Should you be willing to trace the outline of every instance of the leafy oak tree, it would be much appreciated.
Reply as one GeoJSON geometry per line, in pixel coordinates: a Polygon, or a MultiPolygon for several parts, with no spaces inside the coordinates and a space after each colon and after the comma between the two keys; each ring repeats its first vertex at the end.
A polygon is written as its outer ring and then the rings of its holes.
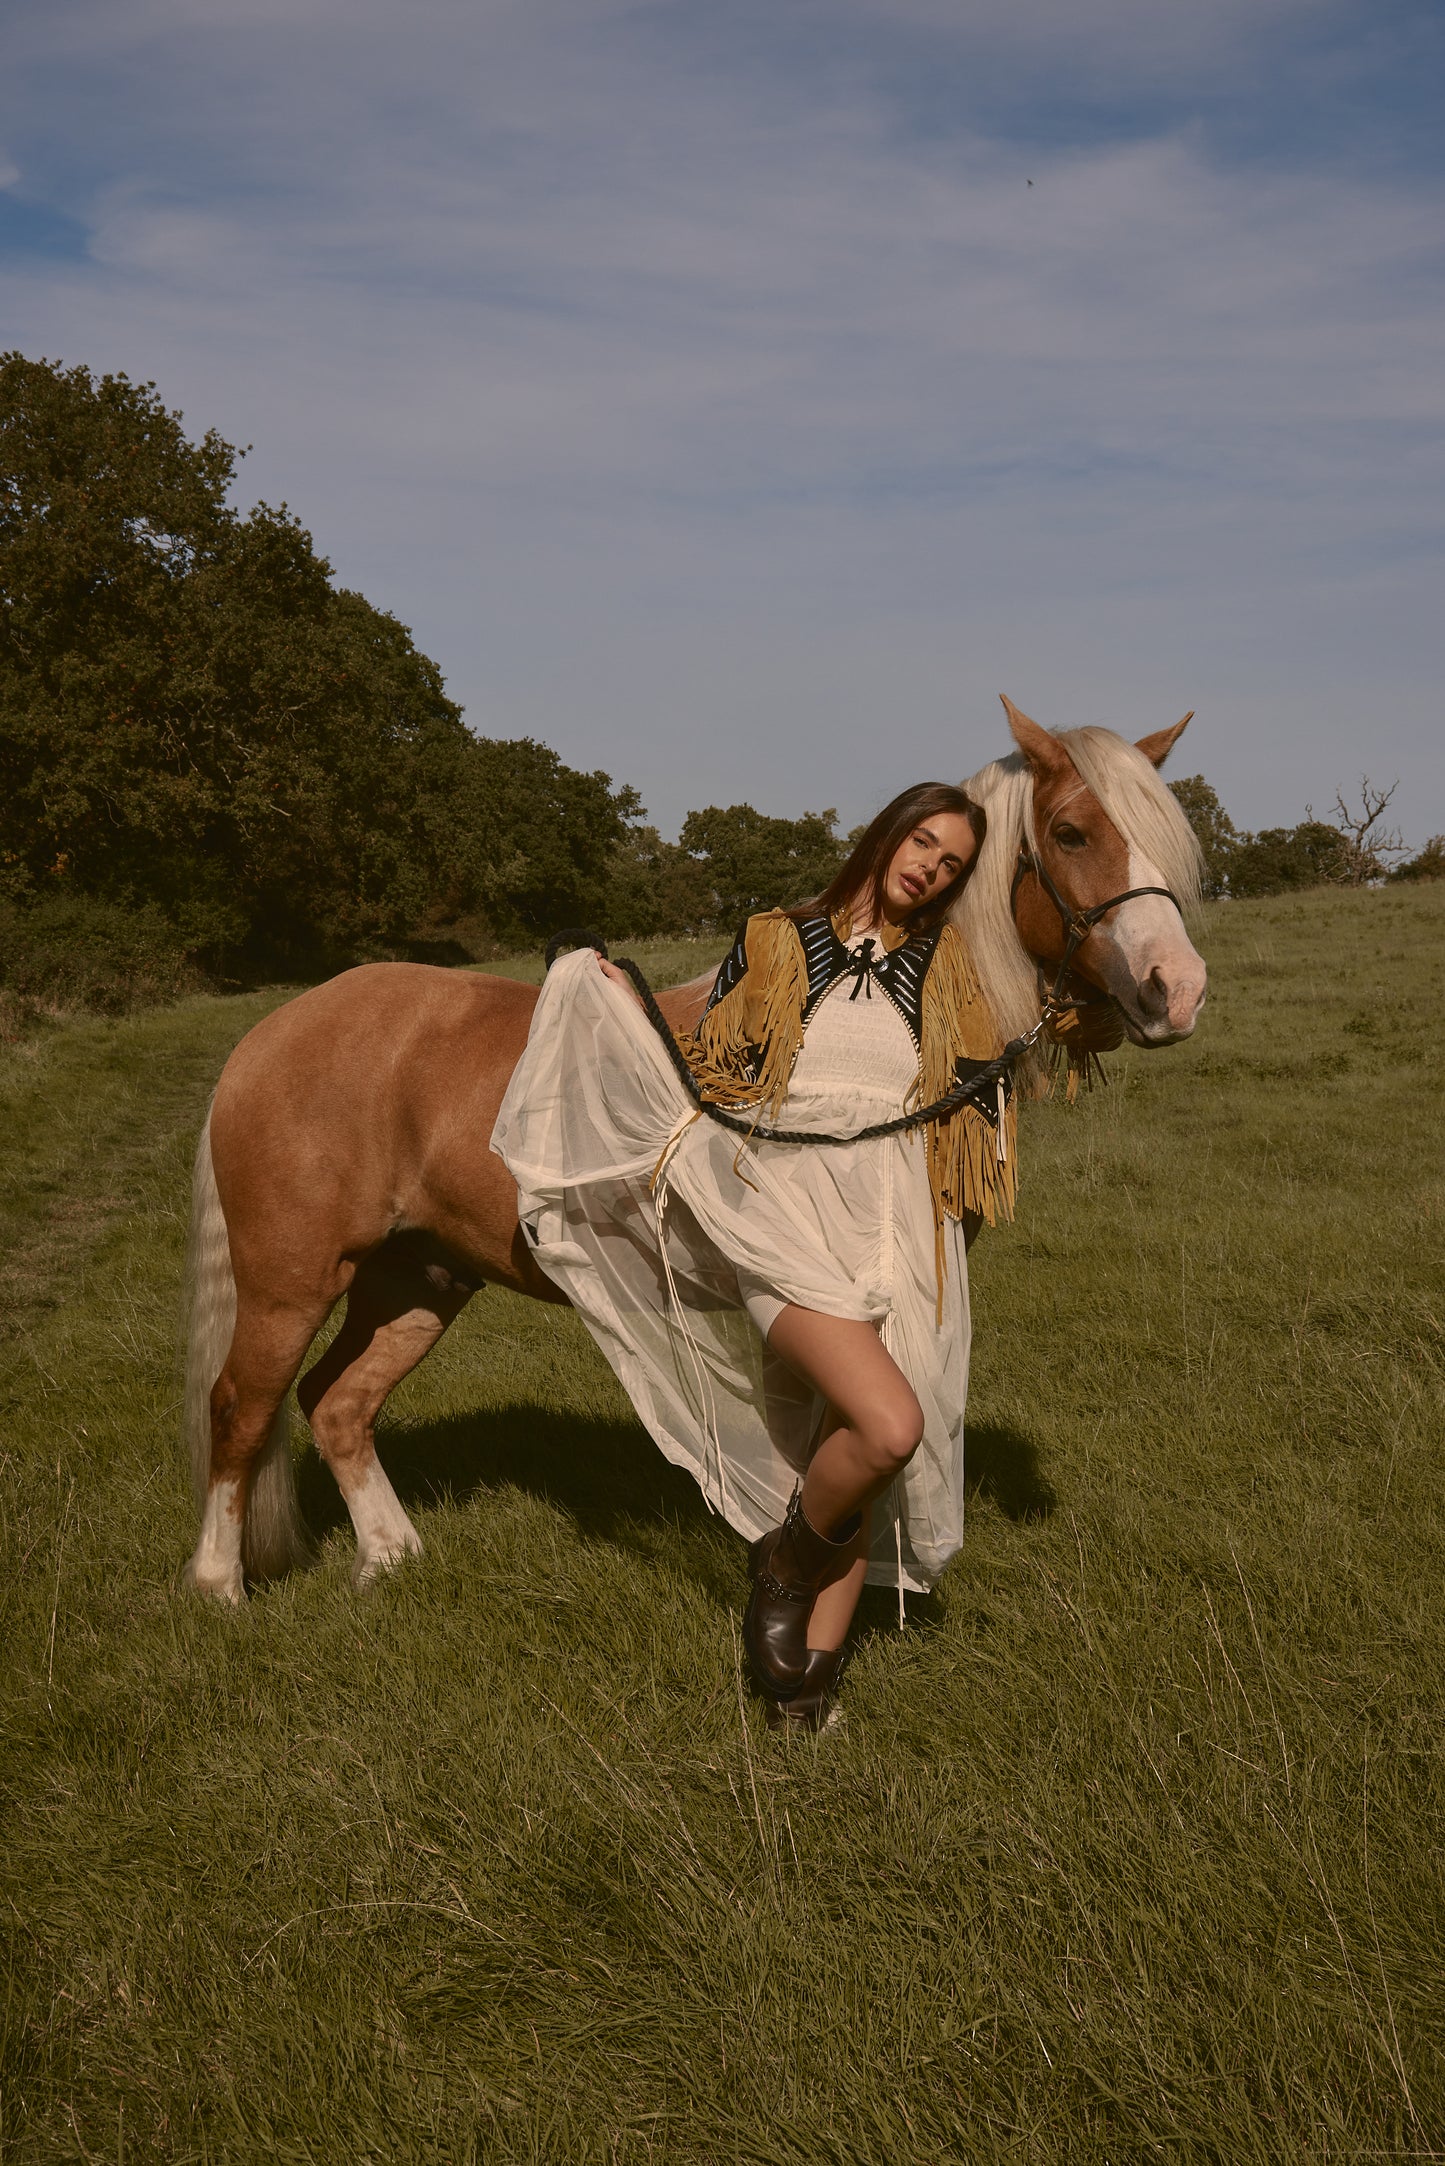
{"type": "Polygon", "coordinates": [[[598,915],[597,924],[610,938],[703,934],[718,929],[717,905],[705,861],[662,837],[653,825],[640,825],[632,828],[614,853],[609,869],[605,903],[598,915]]]}
{"type": "Polygon", "coordinates": [[[0,357],[0,898],[23,908],[76,899],[161,915],[193,952],[277,955],[362,952],[468,912],[502,934],[544,930],[596,904],[608,860],[640,808],[603,773],[578,774],[542,745],[485,743],[469,733],[436,668],[395,618],[341,587],[285,504],[240,515],[228,501],[238,454],[213,431],[192,442],[152,386],[9,353],[0,357]]]}
{"type": "Polygon", "coordinates": [[[1168,786],[1183,810],[1198,840],[1205,862],[1205,894],[1217,898],[1228,891],[1231,861],[1241,839],[1217,793],[1201,774],[1172,781],[1168,786]]]}
{"type": "Polygon", "coordinates": [[[1431,881],[1445,879],[1445,835],[1437,835],[1427,839],[1425,845],[1415,857],[1395,867],[1387,877],[1392,881],[1431,881]]]}
{"type": "Polygon", "coordinates": [[[1273,828],[1253,833],[1237,829],[1212,786],[1201,776],[1192,776],[1169,785],[1195,831],[1206,861],[1206,892],[1212,896],[1257,897],[1323,885],[1360,884],[1384,875],[1386,854],[1398,850],[1398,837],[1379,832],[1379,818],[1390,796],[1363,780],[1360,811],[1355,812],[1337,797],[1335,820],[1319,820],[1309,808],[1298,826],[1273,828]]]}
{"type": "Polygon", "coordinates": [[[602,922],[609,933],[619,935],[731,932],[750,912],[802,900],[828,884],[847,849],[835,834],[835,813],[806,813],[794,820],[764,815],[748,804],[723,808],[711,807],[687,814],[678,843],[667,843],[652,826],[635,826],[613,856],[602,922]]]}
{"type": "Polygon", "coordinates": [[[701,862],[711,900],[713,921],[730,929],[753,911],[800,902],[825,887],[842,864],[845,847],[836,833],[836,811],[806,812],[794,821],[762,814],[746,803],[725,808],[711,807],[689,813],[680,832],[680,848],[701,862]]]}
{"type": "Polygon", "coordinates": [[[1336,826],[1309,817],[1294,828],[1275,828],[1241,836],[1230,863],[1229,893],[1240,898],[1275,894],[1322,885],[1350,884],[1351,872],[1347,843],[1336,826]]]}

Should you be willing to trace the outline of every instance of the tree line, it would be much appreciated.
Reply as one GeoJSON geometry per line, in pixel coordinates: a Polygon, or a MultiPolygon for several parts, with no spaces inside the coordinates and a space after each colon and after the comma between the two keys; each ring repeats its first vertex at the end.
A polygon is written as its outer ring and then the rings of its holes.
{"type": "MultiPolygon", "coordinates": [[[[598,924],[615,937],[730,929],[753,908],[799,898],[826,885],[848,844],[831,809],[783,820],[744,804],[691,811],[675,844],[648,824],[638,792],[600,770],[580,771],[535,739],[491,740],[469,731],[437,668],[394,617],[342,586],[286,504],[237,511],[230,500],[241,454],[212,430],[194,442],[153,386],[10,353],[0,356],[0,941],[13,982],[17,956],[86,947],[98,957],[126,944],[217,974],[316,968],[375,953],[462,956],[540,940],[563,925],[598,924]]],[[[1298,829],[1241,836],[1202,777],[1175,786],[1204,846],[1216,892],[1242,894],[1360,875],[1337,827],[1309,819],[1298,829]]],[[[1437,872],[1444,845],[1436,838],[1414,869],[1437,872]]]]}
{"type": "Polygon", "coordinates": [[[825,883],[843,847],[832,811],[776,820],[745,804],[692,812],[676,845],[648,825],[638,792],[600,770],[577,770],[536,740],[477,737],[403,624],[337,582],[286,504],[239,513],[229,501],[240,454],[213,431],[193,442],[150,385],[8,353],[0,358],[0,898],[13,938],[22,913],[125,912],[170,931],[189,953],[213,965],[303,965],[357,954],[456,950],[536,941],[563,925],[604,921],[621,936],[731,925],[751,907],[825,883]]]}
{"type": "Polygon", "coordinates": [[[1399,784],[1381,788],[1362,775],[1357,802],[1338,792],[1331,812],[1321,820],[1310,806],[1298,825],[1251,832],[1237,829],[1215,791],[1201,774],[1169,785],[1191,823],[1205,858],[1205,893],[1214,898],[1263,896],[1323,885],[1368,886],[1387,880],[1431,880],[1445,877],[1445,836],[1433,836],[1416,856],[1409,856],[1398,830],[1386,825],[1386,814],[1399,784]]]}

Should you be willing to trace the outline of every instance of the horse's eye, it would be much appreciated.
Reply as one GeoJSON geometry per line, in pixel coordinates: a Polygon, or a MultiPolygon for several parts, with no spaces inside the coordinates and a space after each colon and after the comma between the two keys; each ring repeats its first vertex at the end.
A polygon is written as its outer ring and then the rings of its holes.
{"type": "Polygon", "coordinates": [[[1075,849],[1083,847],[1086,842],[1086,837],[1079,829],[1068,823],[1063,823],[1054,828],[1054,839],[1065,849],[1075,849]]]}

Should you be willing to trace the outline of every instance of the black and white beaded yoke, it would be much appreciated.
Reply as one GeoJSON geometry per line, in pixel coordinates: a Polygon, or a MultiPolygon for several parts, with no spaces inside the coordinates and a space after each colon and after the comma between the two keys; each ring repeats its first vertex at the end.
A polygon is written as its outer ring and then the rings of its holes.
{"type": "MultiPolygon", "coordinates": [[[[841,978],[853,978],[856,988],[871,997],[875,985],[891,1000],[905,1024],[915,1047],[921,1049],[923,987],[940,938],[940,928],[913,935],[889,952],[869,935],[845,945],[828,916],[821,912],[796,922],[803,950],[808,980],[803,1016],[804,1028],[822,999],[841,978]]],[[[743,926],[722,965],[703,1013],[707,1014],[740,983],[748,971],[747,926],[743,926]]]]}

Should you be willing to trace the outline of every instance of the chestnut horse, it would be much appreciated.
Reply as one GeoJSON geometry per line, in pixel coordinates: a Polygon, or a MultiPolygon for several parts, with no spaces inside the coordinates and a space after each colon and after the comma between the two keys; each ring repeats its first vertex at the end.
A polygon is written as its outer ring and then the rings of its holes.
{"type": "MultiPolygon", "coordinates": [[[[548,1301],[562,1298],[537,1268],[517,1219],[515,1184],[487,1145],[506,1085],[525,1044],[537,994],[522,982],[422,966],[380,963],[351,970],[276,1009],[242,1040],[223,1069],[196,1157],[189,1265],[191,1304],[185,1416],[202,1527],[186,1576],[198,1590],[240,1601],[246,1579],[278,1575],[308,1558],[285,1419],[287,1395],[320,1328],[344,1293],[343,1326],[298,1386],[299,1403],[354,1521],[358,1586],[422,1545],[375,1455],[374,1426],[390,1390],[427,1354],[478,1287],[490,1281],[548,1301]]],[[[1039,966],[1064,954],[1061,902],[1076,913],[1142,887],[1172,892],[1135,895],[1106,910],[1077,949],[1073,969],[1114,1003],[1127,1035],[1141,1046],[1163,1046],[1190,1034],[1205,992],[1205,971],[1180,915],[1198,896],[1198,853],[1190,828],[1155,772],[1188,720],[1132,744],[1102,728],[1050,734],[1004,700],[1018,752],[985,768],[966,785],[987,812],[987,835],[955,913],[1004,1038],[1023,1035],[1038,1018],[1039,966]]],[[[674,1030],[695,1022],[711,984],[708,976],[661,996],[674,1030]]]]}

